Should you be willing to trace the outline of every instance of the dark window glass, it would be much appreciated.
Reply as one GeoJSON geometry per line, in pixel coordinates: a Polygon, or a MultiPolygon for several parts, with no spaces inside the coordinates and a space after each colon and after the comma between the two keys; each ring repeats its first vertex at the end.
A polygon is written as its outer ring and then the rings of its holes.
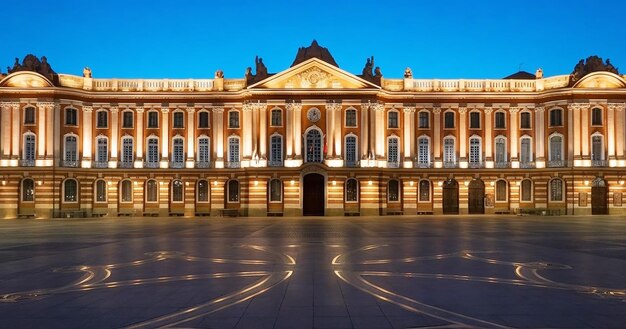
{"type": "Polygon", "coordinates": [[[427,112],[419,112],[419,123],[419,128],[429,128],[429,113],[427,112]]]}
{"type": "Polygon", "coordinates": [[[35,124],[35,108],[33,107],[26,107],[24,111],[24,124],[35,124]]]}
{"type": "Polygon", "coordinates": [[[77,202],[78,198],[78,188],[77,181],[74,179],[67,179],[64,183],[64,201],[67,202],[77,202]]]}
{"type": "Polygon", "coordinates": [[[172,201],[177,202],[182,202],[183,200],[184,189],[183,188],[183,182],[180,180],[174,180],[172,184],[172,201]]]}
{"type": "Polygon", "coordinates": [[[390,180],[388,184],[388,200],[391,201],[399,201],[400,190],[399,185],[399,181],[397,180],[390,180]]]}
{"type": "Polygon", "coordinates": [[[346,111],[346,119],[345,126],[348,127],[357,127],[357,114],[356,110],[352,109],[350,109],[346,111]]]}
{"type": "Polygon", "coordinates": [[[505,129],[506,127],[506,117],[504,112],[496,112],[495,115],[495,128],[498,129],[505,129]]]}
{"type": "Polygon", "coordinates": [[[421,180],[419,186],[419,201],[422,202],[429,202],[430,200],[430,182],[426,180],[421,180]]]}
{"type": "Polygon", "coordinates": [[[173,114],[173,128],[183,128],[184,126],[184,116],[183,112],[176,112],[174,113],[173,114]]]}
{"type": "Polygon", "coordinates": [[[239,128],[239,112],[235,111],[230,111],[229,114],[229,128],[239,128]]]}
{"type": "Polygon", "coordinates": [[[209,200],[209,186],[208,181],[204,180],[200,180],[198,183],[197,188],[197,201],[200,202],[208,202],[209,200]]]}
{"type": "Polygon", "coordinates": [[[388,128],[398,128],[399,125],[398,120],[398,112],[394,111],[390,111],[388,114],[388,128]]]}
{"type": "Polygon", "coordinates": [[[24,179],[22,182],[22,201],[28,202],[33,201],[34,201],[34,192],[35,194],[34,185],[34,181],[31,179],[24,179]]]}
{"type": "Polygon", "coordinates": [[[96,115],[96,127],[99,128],[107,128],[108,126],[108,112],[106,111],[98,111],[96,115]]]}
{"type": "Polygon", "coordinates": [[[550,110],[550,126],[562,126],[562,110],[560,109],[550,110]]]}
{"type": "Polygon", "coordinates": [[[592,125],[602,125],[602,110],[599,108],[596,108],[592,109],[592,125]]]}
{"type": "Polygon", "coordinates": [[[122,128],[133,128],[134,123],[133,116],[133,112],[131,111],[124,111],[122,114],[122,128]]]}
{"type": "Polygon", "coordinates": [[[480,127],[480,113],[478,112],[470,112],[470,129],[479,129],[480,127]]]}
{"type": "Polygon", "coordinates": [[[199,120],[198,127],[201,128],[209,128],[209,113],[207,112],[200,112],[199,115],[199,120]]]}
{"type": "Polygon", "coordinates": [[[282,124],[282,111],[279,109],[275,109],[271,111],[271,126],[281,126],[282,124]]]}
{"type": "Polygon", "coordinates": [[[452,112],[448,112],[444,113],[444,128],[455,128],[455,114],[452,112]]]}
{"type": "Polygon", "coordinates": [[[77,125],[77,110],[73,108],[67,108],[65,111],[65,124],[68,125],[73,125],[73,126],[77,125]]]}
{"type": "Polygon", "coordinates": [[[239,202],[239,185],[238,181],[234,180],[230,180],[228,183],[228,201],[231,202],[239,202]]]}
{"type": "Polygon", "coordinates": [[[148,128],[158,128],[159,124],[159,113],[155,111],[150,111],[152,112],[148,112],[148,128]]]}
{"type": "Polygon", "coordinates": [[[345,197],[347,202],[354,202],[358,201],[358,181],[355,179],[348,179],[346,182],[346,193],[345,197]]]}
{"type": "Polygon", "coordinates": [[[270,201],[273,202],[278,202],[282,201],[282,182],[278,179],[274,179],[270,181],[270,201]]]}
{"type": "Polygon", "coordinates": [[[530,129],[531,127],[531,114],[528,112],[522,112],[520,115],[520,128],[523,129],[530,129]]]}

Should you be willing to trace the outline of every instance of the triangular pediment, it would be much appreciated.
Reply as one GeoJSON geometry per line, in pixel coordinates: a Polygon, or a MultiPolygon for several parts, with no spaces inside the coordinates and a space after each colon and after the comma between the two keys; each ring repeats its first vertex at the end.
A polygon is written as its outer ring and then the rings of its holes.
{"type": "Polygon", "coordinates": [[[273,89],[361,89],[365,88],[370,89],[380,89],[380,87],[355,75],[340,69],[317,58],[311,58],[286,70],[271,76],[248,87],[250,89],[264,88],[273,89]]]}

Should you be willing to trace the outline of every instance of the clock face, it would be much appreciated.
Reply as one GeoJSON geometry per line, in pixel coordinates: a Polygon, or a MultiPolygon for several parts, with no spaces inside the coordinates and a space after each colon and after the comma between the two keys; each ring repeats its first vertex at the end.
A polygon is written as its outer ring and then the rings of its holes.
{"type": "Polygon", "coordinates": [[[308,110],[307,114],[307,118],[312,122],[317,122],[321,117],[321,113],[319,109],[315,108],[312,108],[308,110]]]}

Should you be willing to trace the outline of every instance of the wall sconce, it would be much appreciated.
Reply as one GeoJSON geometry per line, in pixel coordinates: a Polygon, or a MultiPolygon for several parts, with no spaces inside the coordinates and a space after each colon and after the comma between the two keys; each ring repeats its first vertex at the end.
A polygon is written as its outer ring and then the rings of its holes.
{"type": "Polygon", "coordinates": [[[38,186],[42,186],[43,183],[40,179],[37,183],[38,186]]]}
{"type": "Polygon", "coordinates": [[[185,185],[188,187],[190,183],[188,181],[184,183],[186,184],[185,185]]]}
{"type": "Polygon", "coordinates": [[[585,186],[588,186],[589,185],[589,181],[587,180],[585,180],[584,183],[585,186]]]}
{"type": "Polygon", "coordinates": [[[409,183],[411,187],[414,186],[414,181],[410,181],[410,183],[409,183]]]}
{"type": "Polygon", "coordinates": [[[337,183],[336,180],[333,180],[332,183],[333,186],[336,186],[337,183]]]}

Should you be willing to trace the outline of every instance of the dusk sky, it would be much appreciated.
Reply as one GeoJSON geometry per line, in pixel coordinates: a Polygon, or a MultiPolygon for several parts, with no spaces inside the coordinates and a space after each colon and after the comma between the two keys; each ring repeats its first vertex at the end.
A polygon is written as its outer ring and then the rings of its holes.
{"type": "Polygon", "coordinates": [[[56,72],[80,75],[84,66],[90,66],[95,78],[212,78],[216,69],[223,69],[226,78],[242,78],[246,67],[254,65],[255,54],[261,56],[270,73],[282,71],[290,66],[299,47],[309,45],[313,39],[328,48],[341,68],[360,75],[366,59],[373,55],[385,78],[401,78],[405,67],[411,67],[416,78],[501,78],[521,69],[532,73],[541,66],[546,76],[570,73],[579,59],[594,55],[609,59],[626,73],[625,1],[321,1],[136,1],[120,0],[98,1],[4,1],[0,28],[4,31],[0,63],[3,73],[19,56],[20,60],[27,54],[45,55],[56,72]]]}

